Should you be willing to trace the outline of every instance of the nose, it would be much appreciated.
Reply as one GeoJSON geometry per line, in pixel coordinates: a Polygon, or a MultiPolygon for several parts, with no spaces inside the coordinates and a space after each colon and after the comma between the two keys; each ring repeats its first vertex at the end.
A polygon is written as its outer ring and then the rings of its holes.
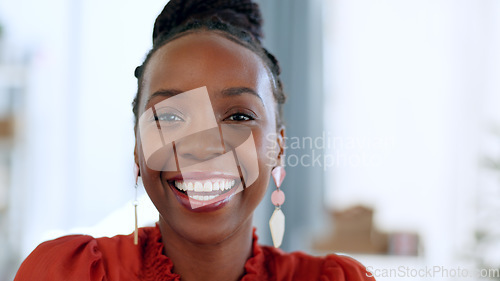
{"type": "Polygon", "coordinates": [[[219,156],[225,153],[221,139],[218,127],[195,133],[175,141],[176,152],[179,164],[181,163],[190,165],[202,162],[219,156]]]}

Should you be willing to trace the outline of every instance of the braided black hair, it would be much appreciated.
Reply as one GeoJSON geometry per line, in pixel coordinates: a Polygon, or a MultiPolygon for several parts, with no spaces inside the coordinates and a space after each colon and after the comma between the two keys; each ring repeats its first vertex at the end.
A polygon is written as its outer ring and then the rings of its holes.
{"type": "Polygon", "coordinates": [[[215,32],[251,50],[261,57],[268,69],[272,79],[273,94],[277,104],[277,122],[279,126],[283,124],[282,107],[286,98],[279,75],[281,70],[277,59],[262,46],[261,41],[263,35],[261,27],[262,19],[258,5],[250,0],[170,0],[156,19],[153,34],[153,46],[142,65],[136,68],[135,75],[138,79],[138,90],[132,104],[135,118],[135,128],[137,128],[140,95],[142,89],[143,71],[154,53],[160,48],[170,41],[183,35],[202,30],[207,30],[215,32]]]}

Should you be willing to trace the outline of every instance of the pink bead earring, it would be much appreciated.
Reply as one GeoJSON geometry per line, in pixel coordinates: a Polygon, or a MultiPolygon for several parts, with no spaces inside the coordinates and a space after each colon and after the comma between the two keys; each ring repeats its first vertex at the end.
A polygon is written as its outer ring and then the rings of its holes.
{"type": "Polygon", "coordinates": [[[136,163],[134,167],[135,179],[135,198],[133,203],[134,207],[135,219],[134,240],[134,245],[138,245],[138,219],[137,208],[138,204],[137,195],[138,183],[139,171],[139,167],[136,163]]]}
{"type": "Polygon", "coordinates": [[[281,205],[285,202],[285,194],[280,188],[286,174],[284,167],[278,166],[272,169],[272,176],[274,180],[276,186],[276,190],[272,192],[271,199],[274,206],[275,204],[275,209],[273,213],[269,222],[270,229],[274,246],[274,247],[278,248],[282,243],[283,238],[285,229],[285,218],[284,214],[281,209],[281,205]]]}

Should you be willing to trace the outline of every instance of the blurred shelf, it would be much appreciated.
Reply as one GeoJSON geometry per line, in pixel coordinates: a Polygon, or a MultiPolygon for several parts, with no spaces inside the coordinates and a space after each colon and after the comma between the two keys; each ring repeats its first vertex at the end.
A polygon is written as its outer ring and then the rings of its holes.
{"type": "Polygon", "coordinates": [[[13,138],[14,136],[14,119],[13,117],[10,117],[6,118],[0,119],[0,139],[7,139],[9,140],[13,138]]]}

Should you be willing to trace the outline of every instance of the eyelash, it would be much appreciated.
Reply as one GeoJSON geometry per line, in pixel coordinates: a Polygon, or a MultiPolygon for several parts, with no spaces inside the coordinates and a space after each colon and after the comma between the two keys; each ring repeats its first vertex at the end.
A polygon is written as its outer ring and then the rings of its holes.
{"type": "Polygon", "coordinates": [[[240,122],[245,122],[254,120],[256,119],[251,116],[247,114],[241,113],[236,113],[234,114],[233,114],[227,118],[226,119],[226,120],[232,118],[230,117],[238,116],[242,116],[247,119],[245,120],[229,120],[227,121],[240,122]]]}
{"type": "Polygon", "coordinates": [[[156,115],[154,116],[154,120],[157,121],[165,121],[169,122],[184,121],[182,118],[175,114],[169,113],[163,113],[165,114],[156,115]],[[161,119],[166,116],[169,117],[173,117],[179,119],[177,120],[161,120],[161,119]]]}
{"type": "MultiPolygon", "coordinates": [[[[154,121],[156,121],[163,122],[161,121],[169,122],[173,122],[184,121],[182,118],[175,114],[171,113],[163,113],[165,114],[155,115],[154,117],[154,121]],[[177,120],[172,120],[171,118],[175,118],[177,120]]],[[[225,120],[233,122],[246,122],[250,121],[255,120],[255,118],[248,114],[242,113],[235,113],[230,116],[225,119],[225,120]],[[235,115],[236,116],[242,117],[245,119],[243,120],[234,120],[235,115]]]]}

